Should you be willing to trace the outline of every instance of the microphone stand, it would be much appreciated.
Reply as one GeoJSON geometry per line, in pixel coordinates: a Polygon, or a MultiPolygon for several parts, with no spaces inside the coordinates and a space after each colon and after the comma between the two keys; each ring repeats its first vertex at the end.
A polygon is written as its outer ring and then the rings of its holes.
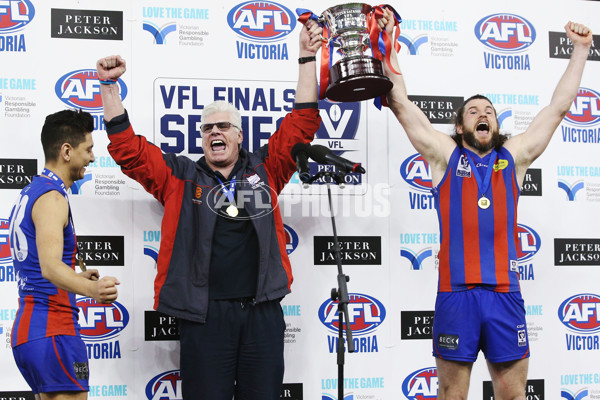
{"type": "Polygon", "coordinates": [[[339,245],[332,202],[331,185],[331,181],[335,182],[341,188],[345,188],[344,176],[341,172],[325,171],[321,171],[306,181],[305,184],[309,184],[317,179],[324,177],[329,178],[327,181],[327,190],[332,223],[334,244],[333,251],[336,260],[338,272],[337,278],[338,288],[331,288],[331,299],[334,301],[338,300],[338,315],[339,319],[338,334],[338,341],[336,349],[337,354],[338,376],[338,400],[344,400],[344,361],[345,363],[343,332],[343,326],[345,322],[346,337],[348,346],[348,352],[352,354],[355,350],[352,337],[352,331],[349,325],[348,308],[349,299],[347,285],[346,285],[350,278],[343,273],[341,259],[341,249],[339,245]]]}

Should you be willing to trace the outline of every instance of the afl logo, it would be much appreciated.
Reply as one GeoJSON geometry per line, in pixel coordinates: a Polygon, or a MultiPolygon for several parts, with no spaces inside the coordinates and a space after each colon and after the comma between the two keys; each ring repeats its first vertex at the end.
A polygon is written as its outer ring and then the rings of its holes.
{"type": "Polygon", "coordinates": [[[273,42],[281,40],[295,29],[296,22],[293,12],[282,5],[272,2],[259,2],[249,1],[238,5],[231,9],[227,17],[227,22],[232,30],[242,38],[253,41],[266,42],[273,42]]]}
{"type": "Polygon", "coordinates": [[[124,306],[117,302],[110,304],[99,304],[94,299],[86,297],[77,298],[77,306],[79,309],[79,321],[81,337],[86,341],[104,341],[118,336],[122,330],[126,327],[129,321],[129,315],[124,306]]]}
{"type": "MultiPolygon", "coordinates": [[[[90,69],[81,69],[63,75],[56,83],[55,88],[55,92],[59,99],[68,106],[74,108],[93,113],[102,112],[102,103],[100,91],[100,83],[98,79],[96,70],[90,69]]],[[[127,88],[120,78],[117,83],[120,91],[121,99],[124,100],[127,94],[127,88]]]]}
{"type": "Polygon", "coordinates": [[[566,121],[572,124],[586,126],[593,125],[600,122],[600,93],[590,89],[584,88],[580,88],[576,97],[571,107],[569,112],[565,117],[566,121]]]}
{"type": "Polygon", "coordinates": [[[34,18],[35,12],[33,4],[28,0],[13,0],[9,1],[0,1],[0,34],[9,33],[21,30],[23,28],[34,18]]]}
{"type": "Polygon", "coordinates": [[[517,258],[518,262],[522,262],[526,261],[530,259],[539,251],[541,244],[541,240],[539,234],[531,228],[525,225],[519,224],[517,226],[517,235],[518,239],[517,244],[517,258]]]}
{"type": "Polygon", "coordinates": [[[482,44],[494,50],[504,52],[521,52],[531,45],[536,40],[536,33],[532,24],[522,17],[512,14],[494,14],[483,18],[475,25],[475,35],[482,44]]]}
{"type": "MultiPolygon", "coordinates": [[[[350,327],[354,335],[358,336],[367,334],[373,331],[384,321],[386,314],[385,308],[381,302],[373,297],[362,294],[354,293],[349,293],[348,316],[350,327]]],[[[328,329],[333,333],[337,334],[339,325],[338,302],[329,299],[320,306],[318,313],[319,318],[324,325],[328,329]]]]}
{"type": "Polygon", "coordinates": [[[5,219],[0,219],[0,263],[12,262],[10,243],[9,221],[5,219]]]}
{"type": "Polygon", "coordinates": [[[407,399],[414,400],[437,399],[438,391],[438,386],[437,369],[433,367],[418,370],[406,377],[402,384],[402,390],[407,399]]]}
{"type": "Polygon", "coordinates": [[[575,295],[567,299],[559,306],[558,315],[562,323],[568,328],[579,333],[595,333],[600,331],[600,295],[587,293],[575,295]]]}
{"type": "Polygon", "coordinates": [[[299,238],[297,234],[292,228],[287,225],[284,224],[285,237],[286,241],[286,250],[288,255],[292,253],[297,247],[299,243],[299,238]]]}
{"type": "Polygon", "coordinates": [[[151,379],[147,385],[145,392],[148,400],[177,400],[182,399],[182,382],[180,372],[179,370],[172,370],[160,374],[151,379]]]}
{"type": "Polygon", "coordinates": [[[425,159],[418,153],[412,156],[411,156],[404,161],[401,166],[400,171],[402,178],[411,186],[419,190],[429,192],[432,188],[432,184],[431,171],[425,159]]]}

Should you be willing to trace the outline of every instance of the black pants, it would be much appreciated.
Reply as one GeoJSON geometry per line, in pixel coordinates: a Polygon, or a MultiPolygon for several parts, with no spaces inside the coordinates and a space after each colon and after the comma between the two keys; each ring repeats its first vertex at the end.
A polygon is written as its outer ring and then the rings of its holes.
{"type": "Polygon", "coordinates": [[[180,319],[180,365],[183,396],[184,400],[231,400],[235,394],[235,400],[280,400],[284,369],[284,360],[283,351],[285,324],[281,307],[279,301],[264,302],[254,305],[231,300],[217,300],[209,302],[208,314],[206,323],[202,324],[180,319]]]}

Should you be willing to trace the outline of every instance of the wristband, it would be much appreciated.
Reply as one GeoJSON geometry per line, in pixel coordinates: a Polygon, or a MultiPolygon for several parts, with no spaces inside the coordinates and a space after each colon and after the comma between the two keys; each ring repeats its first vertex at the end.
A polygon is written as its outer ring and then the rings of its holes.
{"type": "Polygon", "coordinates": [[[117,83],[117,80],[99,80],[100,83],[105,85],[109,85],[117,83]]]}
{"type": "Polygon", "coordinates": [[[314,56],[311,56],[307,57],[302,57],[298,58],[298,63],[300,64],[304,64],[309,62],[316,61],[316,57],[314,56]]]}

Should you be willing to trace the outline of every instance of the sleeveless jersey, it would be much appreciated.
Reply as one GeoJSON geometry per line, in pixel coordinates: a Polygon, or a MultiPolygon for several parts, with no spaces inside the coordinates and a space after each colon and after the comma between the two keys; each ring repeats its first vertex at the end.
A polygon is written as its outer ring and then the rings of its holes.
{"type": "MultiPolygon", "coordinates": [[[[53,190],[57,190],[66,197],[66,190],[60,179],[56,181],[40,176],[35,176],[30,184],[22,190],[10,216],[10,244],[19,290],[19,307],[13,326],[11,343],[13,347],[26,342],[50,336],[61,335],[79,336],[78,311],[74,294],[58,288],[42,276],[36,242],[36,233],[31,214],[34,203],[42,195],[53,190]]],[[[76,240],[71,219],[69,217],[69,223],[63,231],[64,244],[62,261],[74,270],[76,258],[76,240]]]]}
{"type": "MultiPolygon", "coordinates": [[[[507,149],[501,148],[494,159],[488,161],[494,164],[491,173],[491,180],[485,194],[481,192],[467,154],[473,159],[479,158],[476,154],[465,149],[457,147],[451,155],[446,172],[438,186],[432,190],[438,215],[441,242],[439,254],[439,273],[438,292],[464,291],[478,286],[499,292],[511,292],[520,290],[518,277],[517,252],[517,204],[520,193],[517,182],[514,161],[507,149]],[[487,209],[479,208],[478,201],[483,194],[492,201],[487,209]]],[[[486,175],[480,173],[481,178],[486,175]]]]}

